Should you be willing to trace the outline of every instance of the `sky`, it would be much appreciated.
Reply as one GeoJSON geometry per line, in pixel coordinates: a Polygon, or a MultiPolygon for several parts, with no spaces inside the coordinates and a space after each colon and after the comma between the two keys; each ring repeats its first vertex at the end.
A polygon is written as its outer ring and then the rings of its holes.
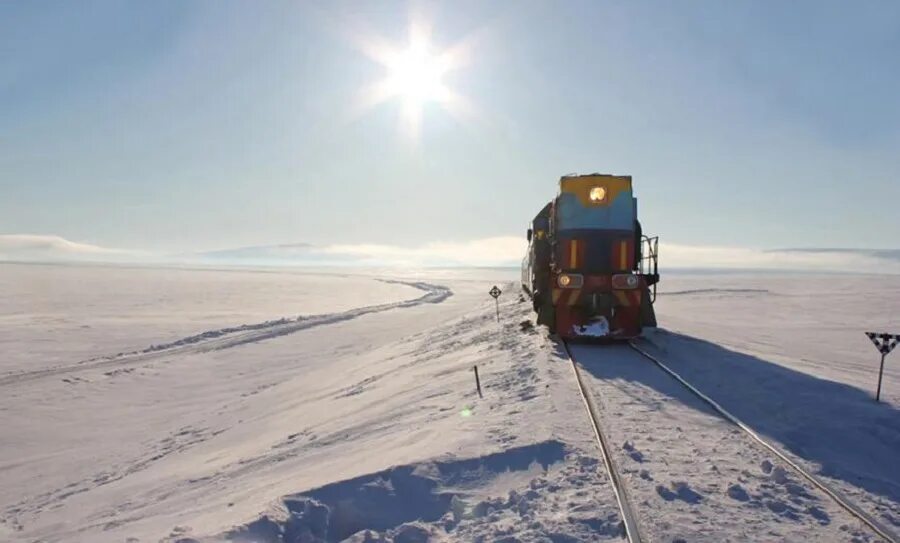
{"type": "Polygon", "coordinates": [[[499,2],[87,1],[0,2],[0,233],[8,246],[38,239],[46,245],[166,254],[297,243],[362,251],[493,250],[497,240],[522,240],[530,218],[555,195],[561,174],[597,172],[632,175],[643,227],[671,246],[752,251],[788,248],[898,249],[900,190],[900,3],[876,0],[860,3],[817,1],[567,2],[531,1],[499,2]],[[426,101],[416,130],[408,125],[409,102],[397,95],[365,108],[367,90],[390,74],[371,45],[385,43],[402,51],[410,41],[410,28],[430,28],[428,42],[434,54],[451,50],[457,62],[441,79],[457,102],[426,101]]]}

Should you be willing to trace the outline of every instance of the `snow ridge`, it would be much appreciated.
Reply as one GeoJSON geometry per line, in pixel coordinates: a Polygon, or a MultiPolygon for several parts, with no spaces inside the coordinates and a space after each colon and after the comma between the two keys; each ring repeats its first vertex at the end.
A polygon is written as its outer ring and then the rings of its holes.
{"type": "MultiPolygon", "coordinates": [[[[492,521],[491,514],[509,511],[509,516],[519,517],[544,504],[547,483],[539,479],[550,471],[565,470],[566,457],[574,454],[560,441],[552,439],[474,458],[451,459],[396,466],[386,470],[335,483],[283,498],[281,507],[227,533],[227,540],[262,542],[303,541],[330,543],[349,541],[403,541],[427,541],[440,529],[460,537],[485,529],[492,521]],[[535,479],[526,487],[486,499],[472,500],[472,489],[482,488],[502,477],[508,478],[517,474],[535,479]]],[[[615,518],[596,520],[610,534],[619,534],[618,524],[615,518]]],[[[569,469],[584,467],[573,462],[569,469]]],[[[587,463],[587,470],[595,466],[587,463]]]]}
{"type": "Polygon", "coordinates": [[[439,303],[452,296],[452,292],[448,287],[421,282],[408,282],[392,280],[379,280],[386,283],[406,285],[425,292],[422,296],[414,299],[363,307],[342,312],[310,316],[301,316],[294,318],[286,318],[207,331],[168,343],[153,345],[141,351],[127,354],[143,354],[174,349],[206,342],[216,339],[227,337],[226,341],[207,344],[209,350],[218,350],[248,343],[252,343],[292,333],[309,328],[349,320],[365,315],[393,309],[409,307],[426,303],[439,303]],[[235,335],[243,332],[252,332],[248,334],[235,335]]]}
{"type": "Polygon", "coordinates": [[[152,345],[140,351],[127,352],[83,361],[74,364],[12,374],[0,378],[0,386],[18,383],[23,381],[122,364],[145,361],[152,357],[179,352],[201,352],[225,349],[291,334],[309,328],[342,322],[370,314],[411,307],[423,304],[439,304],[454,294],[447,286],[426,283],[376,279],[383,282],[406,285],[424,292],[421,296],[408,300],[367,306],[336,313],[286,318],[207,331],[167,343],[152,345]]]}

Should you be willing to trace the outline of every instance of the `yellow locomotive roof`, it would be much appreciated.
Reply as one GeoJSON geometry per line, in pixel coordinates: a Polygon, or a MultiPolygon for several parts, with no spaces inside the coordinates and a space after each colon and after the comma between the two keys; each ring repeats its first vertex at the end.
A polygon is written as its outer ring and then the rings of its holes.
{"type": "Polygon", "coordinates": [[[610,202],[614,202],[621,193],[625,192],[631,195],[632,185],[632,177],[596,173],[583,175],[567,175],[560,178],[560,194],[572,194],[585,206],[597,205],[591,202],[590,193],[592,189],[599,186],[604,188],[606,196],[601,205],[609,205],[610,202]]]}

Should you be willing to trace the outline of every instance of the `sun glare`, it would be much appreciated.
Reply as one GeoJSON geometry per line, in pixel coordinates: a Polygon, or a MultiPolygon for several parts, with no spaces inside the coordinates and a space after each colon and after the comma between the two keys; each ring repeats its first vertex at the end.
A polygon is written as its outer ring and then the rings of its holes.
{"type": "Polygon", "coordinates": [[[468,113],[469,107],[466,101],[447,86],[443,78],[449,73],[460,68],[466,59],[470,43],[462,42],[451,48],[436,50],[431,43],[429,30],[427,25],[413,23],[410,27],[408,44],[397,46],[375,36],[368,36],[361,44],[361,51],[384,67],[385,73],[383,78],[365,87],[361,96],[361,109],[368,109],[391,100],[399,100],[401,107],[401,121],[408,134],[414,138],[418,137],[422,121],[423,112],[429,104],[437,104],[444,110],[458,116],[468,113]]]}
{"type": "Polygon", "coordinates": [[[393,95],[402,98],[407,107],[420,108],[428,102],[440,102],[446,91],[442,78],[446,71],[439,58],[431,54],[426,43],[410,44],[408,49],[397,53],[394,58],[388,59],[386,67],[388,71],[386,78],[386,85],[389,92],[393,95]]]}

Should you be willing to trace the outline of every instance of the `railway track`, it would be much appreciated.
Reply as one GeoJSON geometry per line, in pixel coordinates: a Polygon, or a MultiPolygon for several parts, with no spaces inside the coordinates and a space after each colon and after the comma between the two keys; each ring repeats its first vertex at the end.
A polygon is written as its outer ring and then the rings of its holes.
{"type": "MultiPolygon", "coordinates": [[[[892,543],[900,543],[900,538],[884,525],[827,483],[803,467],[774,445],[762,437],[748,425],[739,419],[693,385],[659,359],[632,342],[628,347],[666,374],[690,393],[712,409],[716,414],[736,427],[759,447],[769,453],[773,454],[804,479],[827,496],[842,509],[857,519],[881,538],[892,543]]],[[[591,393],[585,383],[579,365],[569,345],[563,341],[564,349],[571,363],[580,394],[587,410],[617,501],[623,521],[626,538],[631,543],[643,541],[640,527],[637,521],[638,516],[628,496],[628,491],[617,469],[609,444],[609,439],[603,430],[603,425],[591,393]]]]}
{"type": "Polygon", "coordinates": [[[629,499],[626,488],[616,468],[606,436],[603,431],[600,422],[600,418],[592,398],[584,384],[577,362],[572,354],[568,344],[563,342],[564,349],[571,362],[572,369],[583,401],[593,428],[598,445],[600,449],[603,461],[612,484],[622,518],[626,537],[629,543],[638,543],[642,541],[637,521],[637,516],[629,499]]]}

